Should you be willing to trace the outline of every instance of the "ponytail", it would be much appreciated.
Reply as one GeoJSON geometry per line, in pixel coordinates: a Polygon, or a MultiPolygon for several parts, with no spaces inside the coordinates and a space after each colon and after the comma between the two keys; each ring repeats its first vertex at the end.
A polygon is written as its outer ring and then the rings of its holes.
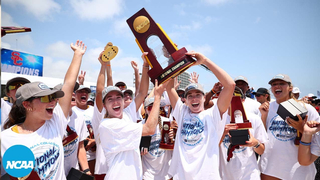
{"type": "Polygon", "coordinates": [[[12,106],[11,111],[10,111],[8,120],[5,124],[4,127],[4,129],[7,129],[14,125],[19,124],[24,122],[26,118],[26,110],[24,106],[22,105],[17,105],[15,101],[12,106]]]}

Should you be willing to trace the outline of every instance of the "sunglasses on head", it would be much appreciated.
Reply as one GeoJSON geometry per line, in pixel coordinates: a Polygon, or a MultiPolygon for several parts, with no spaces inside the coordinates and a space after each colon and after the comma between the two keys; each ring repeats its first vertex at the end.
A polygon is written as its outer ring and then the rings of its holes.
{"type": "Polygon", "coordinates": [[[124,85],[118,85],[120,86],[116,86],[121,89],[125,89],[127,87],[124,85]]]}
{"type": "Polygon", "coordinates": [[[25,84],[19,83],[14,85],[9,85],[8,89],[10,90],[14,90],[17,89],[23,85],[25,84]]]}
{"type": "Polygon", "coordinates": [[[31,100],[39,98],[42,103],[46,103],[51,102],[57,99],[55,95],[53,93],[52,95],[48,95],[44,96],[31,98],[31,100]]]}

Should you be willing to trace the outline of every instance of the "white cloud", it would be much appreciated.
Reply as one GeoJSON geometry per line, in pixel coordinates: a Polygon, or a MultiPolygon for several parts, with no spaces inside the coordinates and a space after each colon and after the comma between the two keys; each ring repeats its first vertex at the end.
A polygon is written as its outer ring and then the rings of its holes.
{"type": "Polygon", "coordinates": [[[19,51],[25,52],[32,49],[34,46],[34,42],[31,37],[28,33],[28,32],[24,33],[16,33],[3,36],[1,40],[3,44],[3,45],[7,45],[8,48],[13,49],[19,51]]]}
{"type": "Polygon", "coordinates": [[[177,13],[183,16],[189,13],[184,12],[186,11],[184,10],[187,5],[184,3],[179,3],[181,4],[174,5],[174,8],[176,12],[179,12],[177,13]]]}
{"type": "Polygon", "coordinates": [[[203,54],[207,57],[208,57],[213,53],[213,49],[210,45],[206,44],[199,46],[187,45],[185,46],[188,51],[192,51],[191,50],[202,53],[203,54]]]}
{"type": "Polygon", "coordinates": [[[133,35],[131,31],[129,25],[128,27],[127,21],[126,23],[127,18],[121,18],[123,19],[115,20],[112,27],[112,33],[118,36],[132,37],[133,35]]]}
{"type": "Polygon", "coordinates": [[[70,44],[64,43],[66,42],[59,41],[49,45],[48,46],[46,49],[46,52],[48,56],[52,57],[63,58],[72,56],[73,52],[71,49],[70,44]]]}
{"type": "Polygon", "coordinates": [[[107,0],[109,1],[103,0],[70,0],[71,5],[73,8],[75,12],[81,19],[90,20],[99,20],[111,18],[116,15],[120,14],[124,1],[122,0],[107,0]]]}
{"type": "Polygon", "coordinates": [[[52,18],[52,14],[55,13],[60,12],[61,6],[53,0],[32,0],[32,2],[25,0],[2,0],[4,1],[3,3],[7,4],[14,7],[18,6],[22,6],[26,11],[33,15],[38,19],[41,21],[49,20],[52,18]]]}
{"type": "Polygon", "coordinates": [[[221,5],[226,3],[231,0],[201,0],[204,2],[211,5],[221,5]]]}
{"type": "Polygon", "coordinates": [[[1,14],[1,26],[18,26],[18,24],[13,21],[13,19],[10,14],[9,14],[4,11],[2,11],[1,14]]]}

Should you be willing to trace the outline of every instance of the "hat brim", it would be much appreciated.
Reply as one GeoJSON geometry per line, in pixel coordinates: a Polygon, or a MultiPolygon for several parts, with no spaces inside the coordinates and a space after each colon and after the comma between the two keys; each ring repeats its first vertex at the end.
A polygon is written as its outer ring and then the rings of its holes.
{"type": "Polygon", "coordinates": [[[55,94],[56,98],[60,98],[64,96],[64,92],[62,90],[58,90],[52,89],[54,90],[48,89],[46,90],[34,95],[33,97],[40,97],[50,95],[55,94]]]}
{"type": "Polygon", "coordinates": [[[13,78],[8,81],[7,80],[6,87],[6,92],[8,93],[9,92],[8,87],[9,85],[15,82],[22,82],[29,83],[31,82],[27,79],[22,77],[17,77],[13,78]]]}
{"type": "Polygon", "coordinates": [[[199,89],[192,89],[185,91],[184,97],[187,97],[187,95],[189,92],[194,90],[200,92],[204,95],[205,95],[203,91],[199,89]]]}

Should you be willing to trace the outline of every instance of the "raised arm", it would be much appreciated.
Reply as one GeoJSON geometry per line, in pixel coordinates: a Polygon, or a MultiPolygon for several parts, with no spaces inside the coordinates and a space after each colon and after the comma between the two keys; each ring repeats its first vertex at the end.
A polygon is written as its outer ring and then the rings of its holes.
{"type": "Polygon", "coordinates": [[[107,62],[102,61],[101,57],[103,53],[103,50],[100,54],[98,59],[101,65],[100,71],[97,80],[96,91],[96,95],[95,102],[97,107],[99,111],[100,112],[101,112],[103,108],[102,95],[102,91],[104,90],[105,84],[105,74],[108,66],[108,64],[110,68],[110,62],[111,61],[107,62]]]}
{"type": "Polygon", "coordinates": [[[135,101],[136,107],[136,111],[138,111],[140,107],[140,106],[144,100],[147,95],[149,86],[149,77],[147,73],[148,73],[149,69],[149,65],[146,60],[145,57],[148,53],[149,52],[144,52],[141,57],[142,57],[143,61],[144,61],[143,66],[141,81],[138,94],[136,96],[135,101]]]}
{"type": "Polygon", "coordinates": [[[63,97],[59,99],[59,103],[64,113],[65,117],[67,117],[70,109],[71,107],[71,103],[72,94],[77,78],[80,68],[82,60],[82,58],[87,48],[82,41],[77,40],[76,44],[71,43],[71,47],[74,52],[73,58],[71,63],[67,71],[64,79],[64,83],[62,89],[63,90],[65,95],[63,97]]]}
{"type": "Polygon", "coordinates": [[[135,61],[131,61],[131,66],[132,66],[134,70],[135,80],[135,96],[137,96],[137,93],[138,95],[141,79],[140,81],[139,69],[137,63],[135,61]]]}
{"type": "Polygon", "coordinates": [[[202,54],[192,51],[187,53],[186,54],[196,58],[197,60],[198,61],[194,65],[202,64],[206,65],[215,75],[219,81],[223,86],[224,87],[220,94],[217,103],[220,113],[221,117],[223,113],[226,112],[230,104],[235,86],[235,84],[234,80],[230,77],[228,73],[227,73],[221,68],[214,63],[209,59],[202,54]]]}
{"type": "Polygon", "coordinates": [[[166,84],[161,84],[159,87],[157,80],[155,80],[154,95],[154,101],[152,109],[145,124],[143,124],[142,136],[154,135],[158,122],[160,107],[161,96],[164,91],[166,84]]]}

